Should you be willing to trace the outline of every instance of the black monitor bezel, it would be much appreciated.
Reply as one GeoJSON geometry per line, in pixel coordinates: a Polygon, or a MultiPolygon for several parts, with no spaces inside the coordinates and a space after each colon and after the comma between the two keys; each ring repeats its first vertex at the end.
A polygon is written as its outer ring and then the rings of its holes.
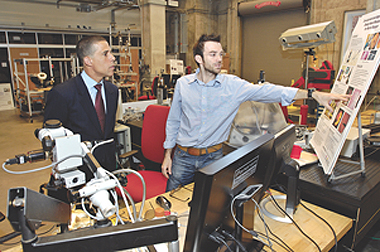
{"type": "MultiPolygon", "coordinates": [[[[210,245],[214,245],[207,240],[206,233],[215,228],[210,222],[216,223],[221,219],[227,222],[231,222],[232,217],[229,212],[229,207],[225,206],[227,202],[231,202],[231,199],[242,191],[248,186],[259,182],[263,184],[262,188],[254,197],[257,201],[261,198],[265,191],[269,186],[273,174],[274,164],[273,153],[274,136],[270,134],[266,134],[239,148],[220,159],[198,171],[195,175],[194,180],[195,182],[189,217],[185,243],[184,247],[184,251],[210,251],[210,245]],[[226,187],[216,189],[212,187],[216,185],[218,179],[220,180],[224,172],[227,180],[231,180],[231,174],[235,166],[241,167],[238,163],[260,154],[257,172],[263,172],[259,178],[252,176],[243,181],[240,185],[230,190],[226,187]],[[216,219],[211,220],[210,218],[214,218],[213,213],[210,214],[210,202],[211,198],[212,190],[223,190],[225,193],[219,193],[221,197],[218,198],[223,206],[222,213],[217,214],[216,219]]],[[[253,206],[249,210],[244,213],[244,217],[253,227],[254,209],[255,205],[251,202],[253,206]],[[249,212],[249,216],[246,216],[246,212],[249,212]]],[[[227,228],[234,228],[227,225],[227,228]]]]}

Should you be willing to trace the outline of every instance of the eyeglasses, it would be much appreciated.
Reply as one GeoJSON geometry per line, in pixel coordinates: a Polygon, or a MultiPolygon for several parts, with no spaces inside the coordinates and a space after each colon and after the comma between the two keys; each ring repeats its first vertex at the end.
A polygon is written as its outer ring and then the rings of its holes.
{"type": "Polygon", "coordinates": [[[181,185],[180,184],[177,188],[170,191],[169,196],[180,201],[185,202],[189,200],[191,198],[189,197],[186,199],[182,199],[176,196],[173,195],[178,192],[182,189],[182,188],[188,190],[188,191],[192,191],[191,189],[184,187],[186,186],[181,185]]]}

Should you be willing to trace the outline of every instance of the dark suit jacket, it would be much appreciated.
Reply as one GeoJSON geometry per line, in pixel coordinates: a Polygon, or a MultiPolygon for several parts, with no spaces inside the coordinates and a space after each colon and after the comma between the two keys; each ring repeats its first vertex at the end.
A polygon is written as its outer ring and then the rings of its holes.
{"type": "MultiPolygon", "coordinates": [[[[81,141],[85,141],[106,140],[114,137],[114,130],[116,118],[116,114],[118,99],[118,88],[110,82],[104,82],[106,101],[106,108],[105,131],[103,135],[99,121],[92,100],[85,84],[80,74],[75,77],[55,86],[48,94],[47,99],[46,106],[44,110],[44,121],[51,119],[59,119],[62,123],[62,125],[72,131],[81,135],[81,141]]],[[[107,144],[99,147],[95,150],[94,154],[99,163],[106,169],[111,171],[116,169],[115,148],[115,141],[111,144],[107,144]]]]}

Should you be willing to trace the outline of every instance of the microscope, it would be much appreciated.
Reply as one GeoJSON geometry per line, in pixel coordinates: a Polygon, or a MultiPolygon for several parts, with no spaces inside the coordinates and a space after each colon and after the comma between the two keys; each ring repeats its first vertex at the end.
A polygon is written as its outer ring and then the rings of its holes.
{"type": "MultiPolygon", "coordinates": [[[[118,213],[119,208],[117,195],[115,190],[117,186],[123,193],[123,188],[115,175],[101,167],[92,153],[91,143],[81,141],[80,136],[63,127],[59,120],[47,120],[42,129],[36,129],[35,136],[42,142],[43,150],[16,156],[12,159],[8,159],[3,165],[4,170],[6,165],[20,164],[51,158],[52,162],[52,173],[49,185],[58,190],[65,190],[71,195],[66,202],[52,196],[36,192],[25,187],[11,188],[8,193],[8,203],[7,216],[14,230],[22,233],[22,240],[23,251],[70,251],[74,250],[89,251],[115,251],[123,249],[135,248],[159,243],[168,242],[169,251],[175,252],[179,250],[177,223],[177,217],[173,216],[145,221],[134,218],[130,212],[131,222],[125,223],[118,213]],[[80,201],[84,212],[97,222],[92,226],[69,231],[67,227],[70,223],[72,206],[80,201]],[[56,235],[42,237],[38,237],[36,231],[43,221],[56,223],[61,225],[61,232],[56,235]],[[93,174],[93,178],[87,182],[85,173],[77,168],[85,164],[93,174]],[[91,205],[96,210],[88,211],[86,205],[91,205]],[[113,224],[109,218],[116,215],[116,220],[113,224]],[[143,240],[138,237],[145,237],[143,240]]],[[[125,194],[121,193],[129,213],[129,206],[125,194]]],[[[133,200],[129,199],[134,206],[133,200]]]]}

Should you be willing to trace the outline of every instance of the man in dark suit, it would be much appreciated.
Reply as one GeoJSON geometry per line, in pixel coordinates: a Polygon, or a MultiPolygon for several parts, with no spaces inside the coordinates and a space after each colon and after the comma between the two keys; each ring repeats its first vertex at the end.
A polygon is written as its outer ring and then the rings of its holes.
{"type": "MultiPolygon", "coordinates": [[[[107,41],[102,36],[88,36],[80,40],[77,45],[77,55],[83,65],[83,71],[76,76],[52,88],[48,95],[44,115],[44,121],[51,119],[57,119],[61,121],[63,126],[80,135],[82,141],[102,141],[114,138],[114,131],[118,97],[118,88],[114,85],[103,78],[113,76],[115,65],[115,57],[111,54],[111,49],[107,41]],[[100,88],[101,98],[100,102],[103,101],[104,112],[99,120],[96,108],[97,100],[100,99],[100,92],[97,99],[98,90],[95,86],[98,84],[102,84],[100,88]]],[[[102,145],[95,149],[94,155],[102,167],[111,171],[116,169],[115,146],[115,141],[107,144],[102,145]]],[[[88,175],[88,171],[85,171],[88,175]]]]}

